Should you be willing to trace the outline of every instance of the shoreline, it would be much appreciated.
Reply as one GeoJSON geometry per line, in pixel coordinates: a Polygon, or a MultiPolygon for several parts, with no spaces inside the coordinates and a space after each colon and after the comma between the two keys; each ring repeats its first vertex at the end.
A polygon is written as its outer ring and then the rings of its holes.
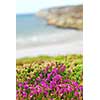
{"type": "Polygon", "coordinates": [[[72,43],[68,43],[56,44],[51,45],[41,46],[33,48],[24,49],[18,50],[16,50],[16,59],[28,57],[34,57],[43,55],[54,56],[62,55],[73,54],[82,54],[83,52],[83,47],[82,49],[83,46],[82,41],[73,41],[72,43]]]}
{"type": "Polygon", "coordinates": [[[74,54],[82,54],[83,50],[82,51],[83,47],[83,32],[81,31],[70,30],[70,31],[65,32],[67,31],[65,31],[59,32],[64,34],[59,34],[59,35],[55,32],[56,33],[51,35],[35,36],[30,39],[32,40],[27,41],[26,39],[22,39],[25,41],[20,42],[20,41],[16,43],[17,48],[16,49],[16,58],[19,58],[32,57],[44,55],[53,56],[61,55],[74,54]]]}
{"type": "Polygon", "coordinates": [[[35,48],[39,46],[45,46],[55,44],[67,43],[66,44],[76,41],[74,42],[79,41],[81,40],[82,42],[83,35],[82,37],[83,33],[84,32],[75,30],[71,30],[67,29],[69,30],[56,30],[51,33],[47,32],[48,34],[45,33],[45,32],[41,34],[37,34],[36,36],[36,34],[28,37],[26,38],[23,37],[17,38],[16,43],[16,48],[17,50],[21,49],[32,48],[30,47],[35,47],[35,48]]]}

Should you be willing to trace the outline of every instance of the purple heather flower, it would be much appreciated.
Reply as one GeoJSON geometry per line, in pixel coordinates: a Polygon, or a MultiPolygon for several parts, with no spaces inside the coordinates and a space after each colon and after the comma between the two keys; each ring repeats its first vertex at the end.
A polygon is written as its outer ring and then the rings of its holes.
{"type": "Polygon", "coordinates": [[[56,82],[55,81],[51,81],[50,84],[50,89],[52,89],[56,86],[56,82]]]}
{"type": "Polygon", "coordinates": [[[73,82],[71,83],[75,86],[78,86],[78,82],[71,81],[73,82]]]}
{"type": "Polygon", "coordinates": [[[56,89],[56,90],[58,93],[60,89],[61,88],[57,86],[56,89]]]}
{"type": "Polygon", "coordinates": [[[33,94],[37,94],[37,90],[35,89],[31,90],[33,91],[33,94]]]}
{"type": "Polygon", "coordinates": [[[62,84],[58,85],[58,86],[66,88],[67,85],[65,84],[62,84]]]}
{"type": "Polygon", "coordinates": [[[63,92],[64,91],[65,94],[67,92],[67,88],[64,88],[63,92]]]}
{"type": "Polygon", "coordinates": [[[51,76],[51,73],[48,73],[47,76],[47,80],[49,80],[51,76]]]}
{"type": "Polygon", "coordinates": [[[69,91],[67,92],[72,92],[72,88],[69,84],[67,90],[69,91]]]}
{"type": "Polygon", "coordinates": [[[47,96],[48,95],[48,91],[44,91],[44,95],[47,96]]]}
{"type": "Polygon", "coordinates": [[[60,90],[60,94],[64,94],[64,88],[61,88],[60,90]]]}
{"type": "Polygon", "coordinates": [[[51,73],[53,74],[51,75],[54,75],[58,73],[58,69],[56,68],[54,68],[51,73]]]}
{"type": "Polygon", "coordinates": [[[78,91],[80,89],[77,87],[75,87],[75,90],[78,91]]]}
{"type": "Polygon", "coordinates": [[[43,75],[42,74],[39,75],[41,79],[42,77],[43,79],[43,75]]]}
{"type": "Polygon", "coordinates": [[[19,83],[18,86],[21,87],[24,85],[21,83],[19,83]]]}
{"type": "Polygon", "coordinates": [[[76,100],[73,98],[71,98],[71,100],[76,100]]]}
{"type": "Polygon", "coordinates": [[[28,89],[28,84],[25,84],[24,87],[26,89],[28,89]]]}
{"type": "Polygon", "coordinates": [[[24,84],[28,84],[28,81],[25,81],[24,84]]]}
{"type": "Polygon", "coordinates": [[[76,91],[75,90],[74,96],[78,96],[80,94],[76,91]]]}
{"type": "Polygon", "coordinates": [[[20,90],[16,90],[16,93],[20,92],[18,91],[20,90]]]}
{"type": "Polygon", "coordinates": [[[59,70],[59,72],[64,72],[66,68],[66,66],[62,65],[59,70]]]}
{"type": "Polygon", "coordinates": [[[50,67],[51,66],[47,66],[46,69],[46,71],[48,71],[50,67]]]}
{"type": "Polygon", "coordinates": [[[83,91],[83,86],[81,86],[83,85],[79,86],[80,91],[83,91]]]}
{"type": "Polygon", "coordinates": [[[67,79],[63,81],[69,83],[70,81],[70,79],[67,79]]]}
{"type": "Polygon", "coordinates": [[[42,81],[41,84],[43,87],[48,88],[48,86],[45,81],[42,81]]]}
{"type": "Polygon", "coordinates": [[[18,94],[16,94],[16,97],[18,97],[18,94]]]}
{"type": "Polygon", "coordinates": [[[23,91],[22,93],[23,97],[27,97],[27,93],[23,91]]]}
{"type": "Polygon", "coordinates": [[[33,93],[30,93],[30,98],[32,98],[33,97],[33,93]]]}
{"type": "Polygon", "coordinates": [[[29,87],[30,90],[33,90],[34,89],[34,85],[32,83],[29,87]]]}
{"type": "Polygon", "coordinates": [[[48,71],[49,67],[50,66],[47,66],[44,70],[45,75],[48,71]]]}
{"type": "Polygon", "coordinates": [[[40,86],[38,84],[36,87],[37,92],[40,93],[42,92],[42,90],[40,86]]]}
{"type": "Polygon", "coordinates": [[[36,81],[40,81],[40,80],[39,76],[37,79],[36,77],[36,81]]]}
{"type": "Polygon", "coordinates": [[[54,76],[53,80],[56,81],[61,81],[62,80],[62,76],[58,74],[55,76],[54,76]]]}
{"type": "Polygon", "coordinates": [[[52,97],[50,100],[54,100],[52,97]]]}

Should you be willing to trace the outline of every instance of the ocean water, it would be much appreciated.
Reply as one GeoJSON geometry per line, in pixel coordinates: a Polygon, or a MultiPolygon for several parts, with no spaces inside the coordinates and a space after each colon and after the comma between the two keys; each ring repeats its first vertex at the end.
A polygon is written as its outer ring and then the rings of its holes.
{"type": "Polygon", "coordinates": [[[83,32],[72,29],[64,29],[58,28],[54,26],[51,26],[47,24],[46,20],[43,19],[39,17],[34,14],[27,14],[29,15],[25,14],[27,15],[16,15],[16,46],[17,50],[21,49],[34,48],[40,46],[48,45],[57,44],[66,43],[66,46],[69,42],[70,43],[78,41],[82,41],[82,33],[83,32]]]}

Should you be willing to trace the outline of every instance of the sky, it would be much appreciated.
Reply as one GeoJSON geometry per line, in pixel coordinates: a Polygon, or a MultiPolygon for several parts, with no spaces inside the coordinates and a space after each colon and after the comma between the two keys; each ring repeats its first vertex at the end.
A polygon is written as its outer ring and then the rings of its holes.
{"type": "Polygon", "coordinates": [[[26,13],[34,13],[40,10],[41,9],[53,7],[59,6],[70,5],[82,4],[82,0],[16,0],[16,12],[17,14],[26,13]]]}

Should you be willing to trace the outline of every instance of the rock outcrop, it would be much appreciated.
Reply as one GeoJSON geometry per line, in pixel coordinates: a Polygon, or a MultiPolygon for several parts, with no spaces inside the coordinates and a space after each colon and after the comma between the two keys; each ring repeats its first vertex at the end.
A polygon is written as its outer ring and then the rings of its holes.
{"type": "Polygon", "coordinates": [[[43,18],[47,20],[49,25],[54,25],[58,27],[65,28],[72,28],[80,30],[84,29],[83,28],[83,6],[82,5],[78,5],[76,6],[71,6],[59,7],[51,8],[44,10],[39,11],[37,14],[37,15],[42,17],[43,18]]]}

